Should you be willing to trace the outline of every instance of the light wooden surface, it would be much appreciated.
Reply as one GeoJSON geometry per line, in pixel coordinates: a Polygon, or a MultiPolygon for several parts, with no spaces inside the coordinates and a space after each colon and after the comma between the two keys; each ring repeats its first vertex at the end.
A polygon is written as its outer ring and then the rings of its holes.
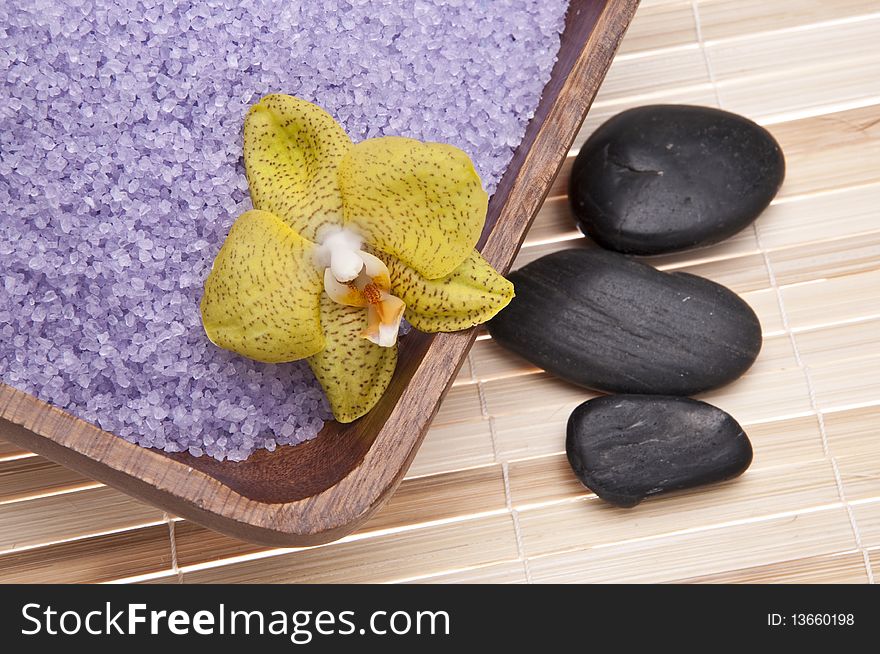
{"type": "MultiPolygon", "coordinates": [[[[0,581],[295,582],[318,581],[387,582],[867,582],[880,570],[880,224],[880,8],[875,1],[644,0],[575,147],[604,119],[627,107],[653,102],[703,103],[741,112],[768,126],[787,154],[788,177],[779,197],[752,229],[714,248],[655,260],[661,268],[688,270],[731,286],[757,310],[765,329],[765,347],[757,363],[743,379],[706,397],[746,425],[755,447],[755,463],[742,479],[652,500],[628,511],[604,506],[574,480],[563,458],[563,430],[569,411],[590,394],[558,382],[480,336],[402,485],[386,506],[353,535],[335,544],[301,550],[271,549],[238,541],[174,518],[0,440],[0,581]]],[[[589,246],[575,232],[563,197],[564,179],[558,179],[515,265],[562,247],[589,246]]]]}

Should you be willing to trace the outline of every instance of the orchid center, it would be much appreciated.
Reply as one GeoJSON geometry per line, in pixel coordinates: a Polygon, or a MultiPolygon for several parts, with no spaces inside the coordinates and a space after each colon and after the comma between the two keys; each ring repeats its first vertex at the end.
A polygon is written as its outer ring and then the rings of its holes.
{"type": "Polygon", "coordinates": [[[366,308],[368,324],[361,336],[380,346],[391,347],[395,344],[405,306],[403,301],[390,293],[391,283],[389,270],[383,261],[362,249],[363,241],[357,234],[348,229],[333,226],[329,226],[319,231],[316,264],[324,270],[324,290],[333,301],[348,306],[366,308]]]}

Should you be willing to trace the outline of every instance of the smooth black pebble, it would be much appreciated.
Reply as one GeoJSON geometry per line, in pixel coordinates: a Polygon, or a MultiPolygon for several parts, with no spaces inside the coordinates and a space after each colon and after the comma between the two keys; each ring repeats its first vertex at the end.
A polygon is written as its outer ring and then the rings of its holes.
{"type": "Polygon", "coordinates": [[[549,254],[508,275],[517,292],[509,306],[488,323],[489,332],[498,343],[558,377],[582,386],[607,392],[690,395],[719,387],[738,378],[752,365],[762,346],[761,326],[753,310],[732,291],[707,279],[684,273],[664,273],[622,255],[598,248],[564,250],[549,254]]]}
{"type": "Polygon", "coordinates": [[[590,400],[578,406],[569,418],[566,445],[568,460],[580,481],[603,500],[621,507],[632,507],[648,496],[668,491],[693,487],[738,476],[748,468],[752,459],[752,446],[742,428],[729,414],[709,404],[688,398],[642,395],[611,395],[590,400]]]}
{"type": "Polygon", "coordinates": [[[572,168],[569,192],[572,208],[582,230],[603,247],[625,253],[651,255],[709,245],[724,240],[750,224],[766,208],[781,186],[786,169],[781,147],[766,129],[743,117],[713,108],[677,105],[651,105],[624,111],[600,126],[582,147],[572,168]]]}

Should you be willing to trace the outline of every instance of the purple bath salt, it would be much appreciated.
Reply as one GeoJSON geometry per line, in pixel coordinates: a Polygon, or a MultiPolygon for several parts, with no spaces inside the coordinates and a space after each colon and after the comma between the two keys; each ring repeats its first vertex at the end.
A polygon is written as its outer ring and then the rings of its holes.
{"type": "Polygon", "coordinates": [[[247,108],[267,93],[290,93],[326,107],[356,141],[388,134],[452,143],[469,153],[488,191],[494,190],[535,109],[554,62],[567,3],[561,0],[301,1],[21,0],[0,3],[0,259],[0,380],[142,446],[241,461],[256,449],[298,443],[315,436],[330,415],[324,395],[304,362],[275,365],[257,363],[209,344],[201,325],[199,307],[203,282],[233,220],[251,207],[242,162],[242,123],[247,108]]]}

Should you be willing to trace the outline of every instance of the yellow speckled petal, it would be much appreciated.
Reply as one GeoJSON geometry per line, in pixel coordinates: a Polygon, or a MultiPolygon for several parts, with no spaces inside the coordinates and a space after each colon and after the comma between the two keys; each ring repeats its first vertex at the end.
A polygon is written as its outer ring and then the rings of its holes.
{"type": "Polygon", "coordinates": [[[321,331],[319,301],[323,288],[321,275],[312,262],[314,245],[297,234],[276,216],[264,211],[252,210],[240,216],[233,225],[206,281],[201,306],[203,324],[209,339],[218,346],[260,361],[275,363],[301,359],[316,353],[324,347],[324,338],[321,331]]]}
{"type": "Polygon", "coordinates": [[[380,347],[361,336],[368,326],[366,309],[339,305],[322,293],[321,302],[321,317],[326,336],[326,347],[320,352],[308,358],[308,362],[325,391],[336,420],[347,423],[359,418],[371,409],[379,400],[390,382],[397,360],[397,347],[380,347]]]}
{"type": "Polygon", "coordinates": [[[326,224],[343,224],[342,203],[337,180],[337,166],[353,145],[342,128],[326,111],[316,105],[288,95],[268,95],[250,109],[244,123],[244,161],[254,207],[274,213],[305,238],[314,241],[320,228],[326,224]]]}
{"type": "Polygon", "coordinates": [[[469,328],[487,321],[507,305],[514,296],[513,284],[495,271],[476,250],[472,250],[469,257],[449,275],[439,279],[430,280],[422,277],[413,269],[387,255],[380,255],[388,264],[392,282],[392,292],[401,298],[406,304],[405,318],[417,329],[428,332],[453,331],[469,328]]]}
{"type": "Polygon", "coordinates": [[[452,272],[469,254],[477,242],[485,221],[488,197],[470,160],[462,150],[446,144],[424,143],[403,137],[383,137],[364,141],[354,146],[343,159],[339,168],[339,185],[342,192],[346,224],[354,227],[370,245],[395,256],[429,279],[442,277],[452,272]]]}

